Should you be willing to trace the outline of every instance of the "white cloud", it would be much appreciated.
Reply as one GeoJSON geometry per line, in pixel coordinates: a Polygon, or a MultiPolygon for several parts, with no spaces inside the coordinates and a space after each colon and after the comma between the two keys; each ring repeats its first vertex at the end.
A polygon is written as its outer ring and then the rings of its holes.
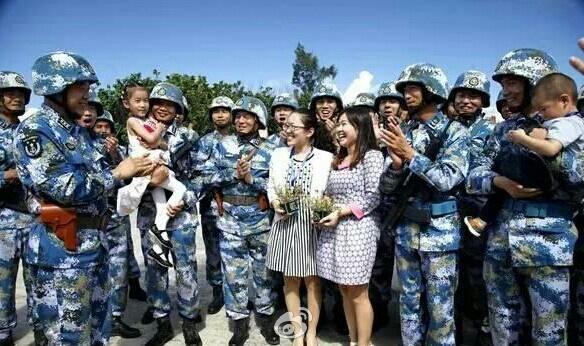
{"type": "Polygon", "coordinates": [[[373,74],[368,71],[362,70],[358,75],[349,85],[343,95],[343,101],[345,104],[349,104],[353,102],[359,93],[368,92],[372,92],[372,82],[374,78],[373,74]]]}

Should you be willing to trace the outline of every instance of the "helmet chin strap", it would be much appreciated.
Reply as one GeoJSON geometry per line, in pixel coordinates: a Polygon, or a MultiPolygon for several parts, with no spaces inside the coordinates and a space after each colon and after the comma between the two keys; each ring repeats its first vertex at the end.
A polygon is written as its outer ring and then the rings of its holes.
{"type": "Polygon", "coordinates": [[[456,120],[468,127],[471,123],[475,121],[477,118],[483,114],[482,109],[481,107],[474,112],[472,113],[465,113],[459,114],[456,116],[456,120]]]}

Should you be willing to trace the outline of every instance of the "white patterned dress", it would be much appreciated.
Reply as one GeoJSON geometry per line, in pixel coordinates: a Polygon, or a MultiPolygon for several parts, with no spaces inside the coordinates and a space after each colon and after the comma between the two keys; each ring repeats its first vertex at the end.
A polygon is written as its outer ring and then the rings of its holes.
{"type": "Polygon", "coordinates": [[[376,253],[377,243],[380,234],[378,217],[374,211],[380,202],[379,180],[383,170],[383,156],[378,150],[371,150],[366,153],[364,159],[353,168],[343,168],[331,171],[325,193],[332,197],[337,205],[349,205],[354,215],[342,218],[336,228],[323,228],[319,233],[317,249],[317,265],[318,275],[323,278],[342,285],[361,285],[369,283],[376,253]]]}
{"type": "MultiPolygon", "coordinates": [[[[316,252],[317,234],[311,222],[310,211],[307,200],[301,202],[299,212],[274,222],[271,229],[268,244],[266,264],[268,268],[274,271],[281,272],[286,276],[304,277],[317,275],[316,252]]],[[[305,162],[290,158],[287,173],[287,180],[289,184],[294,180],[294,186],[300,186],[304,194],[309,195],[312,182],[313,167],[312,162],[314,156],[310,155],[305,162]]]]}

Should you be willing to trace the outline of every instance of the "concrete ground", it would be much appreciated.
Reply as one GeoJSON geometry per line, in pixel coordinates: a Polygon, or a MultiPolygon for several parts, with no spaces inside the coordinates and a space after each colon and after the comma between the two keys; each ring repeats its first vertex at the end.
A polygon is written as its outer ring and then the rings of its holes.
{"type": "MultiPolygon", "coordinates": [[[[229,328],[224,310],[214,315],[206,315],[206,307],[210,302],[212,298],[211,288],[206,281],[205,274],[205,255],[203,239],[199,231],[197,237],[197,255],[201,303],[204,319],[204,323],[198,325],[198,329],[202,338],[204,345],[226,345],[232,334],[229,328]]],[[[142,337],[135,339],[122,339],[117,337],[110,340],[110,345],[144,345],[149,338],[156,332],[156,324],[144,325],[140,323],[141,316],[146,309],[147,304],[129,299],[124,321],[132,326],[141,330],[142,337]]],[[[14,333],[15,340],[17,345],[34,345],[33,333],[26,321],[26,297],[21,275],[19,274],[17,285],[17,297],[18,325],[14,333]]],[[[385,345],[400,345],[398,311],[395,298],[389,306],[391,319],[390,324],[375,335],[373,341],[376,346],[385,345]]],[[[327,327],[318,334],[320,346],[331,345],[348,345],[348,337],[342,337],[335,333],[332,327],[327,327]]],[[[184,345],[179,316],[174,312],[171,317],[176,337],[166,345],[184,345]]],[[[249,338],[246,344],[251,346],[260,345],[267,345],[252,319],[249,338]]],[[[176,289],[173,271],[171,271],[171,298],[176,302],[176,289]]],[[[282,339],[280,345],[291,345],[291,340],[282,339]]],[[[139,263],[143,263],[141,254],[137,254],[139,263]]],[[[137,239],[134,239],[134,244],[138,244],[137,239]]],[[[336,318],[344,318],[344,316],[336,316],[336,318]]]]}

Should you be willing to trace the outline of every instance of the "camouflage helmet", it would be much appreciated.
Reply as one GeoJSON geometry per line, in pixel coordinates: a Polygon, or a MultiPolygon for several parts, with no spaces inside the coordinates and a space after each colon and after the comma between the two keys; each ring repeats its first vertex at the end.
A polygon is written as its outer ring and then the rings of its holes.
{"type": "Polygon", "coordinates": [[[96,89],[92,87],[91,87],[89,91],[88,103],[96,108],[98,117],[104,112],[103,104],[101,102],[96,89]]]}
{"type": "Polygon", "coordinates": [[[483,97],[483,108],[486,108],[490,106],[490,82],[487,76],[482,72],[473,70],[469,70],[461,74],[457,79],[453,87],[450,91],[449,98],[450,100],[454,100],[457,91],[461,89],[467,89],[474,90],[480,92],[483,97]]]}
{"type": "Polygon", "coordinates": [[[291,108],[295,110],[299,108],[298,102],[294,96],[289,93],[281,93],[275,97],[270,109],[270,112],[273,117],[274,113],[274,109],[279,106],[286,106],[291,108]]]}
{"type": "Polygon", "coordinates": [[[7,71],[0,71],[0,90],[12,88],[13,89],[20,89],[24,91],[25,95],[25,104],[28,104],[30,100],[31,90],[30,88],[24,79],[23,76],[15,72],[7,71]]]}
{"type": "Polygon", "coordinates": [[[416,64],[410,65],[403,70],[398,79],[395,86],[398,92],[403,94],[405,89],[406,84],[418,84],[423,86],[425,90],[439,99],[437,103],[443,103],[447,100],[449,92],[449,87],[447,78],[442,69],[432,64],[425,63],[416,64]]]}
{"type": "Polygon", "coordinates": [[[395,86],[397,82],[387,82],[381,84],[378,90],[377,97],[375,98],[374,107],[376,111],[377,111],[382,100],[390,98],[398,99],[402,105],[405,105],[405,100],[403,94],[397,91],[395,86]]]}
{"type": "Polygon", "coordinates": [[[578,93],[577,108],[579,109],[583,107],[584,105],[584,83],[580,88],[579,95],[578,93]]]}
{"type": "Polygon", "coordinates": [[[352,106],[363,106],[367,107],[374,108],[375,100],[375,95],[372,93],[359,93],[356,97],[352,104],[352,106]]]}
{"type": "Polygon", "coordinates": [[[96,83],[98,79],[93,68],[86,59],[73,53],[59,51],[39,57],[35,62],[32,69],[33,91],[40,96],[45,96],[57,94],[65,90],[68,86],[78,82],[83,82],[96,83]]]}
{"type": "Polygon", "coordinates": [[[506,101],[502,90],[501,90],[498,95],[496,103],[496,108],[499,113],[502,113],[502,109],[503,105],[506,101]]]}
{"type": "Polygon", "coordinates": [[[183,114],[181,114],[185,117],[183,118],[187,118],[190,111],[190,106],[188,103],[188,101],[184,95],[183,94],[182,100],[183,110],[183,114]]]}
{"type": "Polygon", "coordinates": [[[149,96],[150,100],[164,100],[172,102],[176,105],[177,108],[176,113],[180,115],[183,111],[183,94],[181,90],[173,84],[166,82],[160,82],[154,86],[149,96]]]}
{"type": "Polygon", "coordinates": [[[545,52],[540,50],[527,48],[514,50],[503,56],[497,65],[492,78],[500,84],[504,76],[515,76],[522,77],[528,80],[529,84],[533,87],[540,78],[552,72],[556,72],[559,70],[557,64],[553,58],[545,52]]]}
{"type": "Polygon", "coordinates": [[[244,96],[236,102],[232,112],[234,115],[239,111],[244,111],[256,115],[260,123],[260,129],[267,128],[267,117],[268,113],[265,104],[259,99],[254,97],[248,96],[244,96]]]}
{"type": "Polygon", "coordinates": [[[219,108],[225,108],[229,110],[231,112],[233,109],[235,105],[232,99],[226,96],[218,96],[213,99],[211,103],[208,107],[208,113],[210,117],[214,109],[219,108]]]}
{"type": "Polygon", "coordinates": [[[101,115],[98,116],[96,120],[96,124],[99,121],[104,121],[108,122],[111,126],[112,127],[112,131],[115,131],[115,124],[113,118],[113,117],[109,111],[105,110],[104,110],[101,115]]]}
{"type": "Polygon", "coordinates": [[[331,79],[325,79],[317,85],[311,98],[309,107],[312,112],[314,112],[316,108],[316,101],[322,98],[327,97],[333,98],[337,104],[337,113],[343,110],[343,104],[342,97],[338,89],[331,79]]]}

